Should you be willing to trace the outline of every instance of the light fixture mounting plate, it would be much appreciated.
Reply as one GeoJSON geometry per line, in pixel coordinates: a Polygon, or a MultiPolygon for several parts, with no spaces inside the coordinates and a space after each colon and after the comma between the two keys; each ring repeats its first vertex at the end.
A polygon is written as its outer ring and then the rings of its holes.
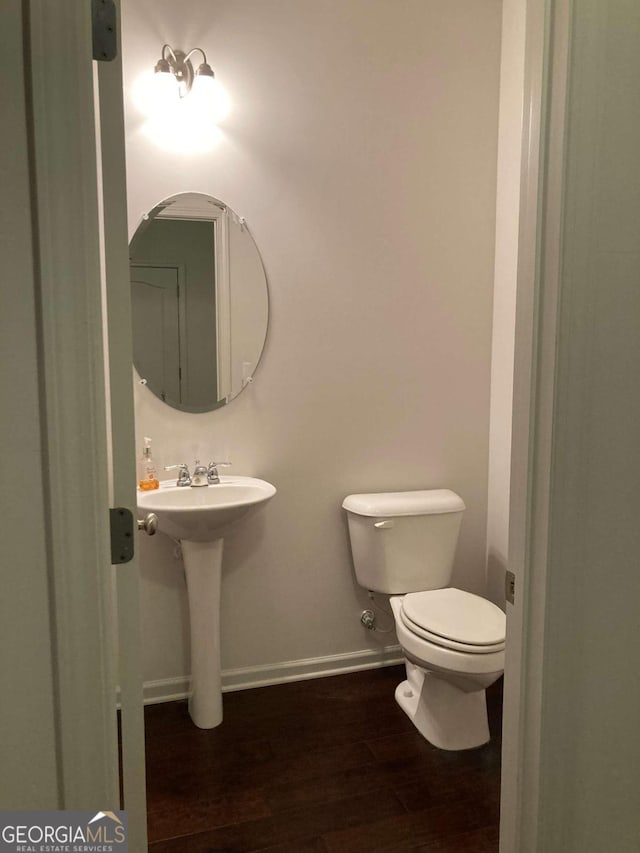
{"type": "Polygon", "coordinates": [[[175,50],[173,53],[175,57],[175,62],[172,57],[169,60],[179,86],[180,97],[185,97],[191,89],[194,78],[194,70],[191,62],[183,51],[175,50]]]}

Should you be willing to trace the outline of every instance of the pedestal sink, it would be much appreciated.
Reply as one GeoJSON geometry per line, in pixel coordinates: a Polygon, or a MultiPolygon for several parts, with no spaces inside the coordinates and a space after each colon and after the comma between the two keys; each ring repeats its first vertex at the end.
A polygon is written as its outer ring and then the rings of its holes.
{"type": "Polygon", "coordinates": [[[188,592],[191,650],[191,693],[188,707],[192,719],[199,728],[213,728],[222,722],[222,706],[220,656],[220,584],[224,535],[257,511],[276,493],[275,487],[264,480],[240,476],[220,477],[220,483],[203,487],[177,487],[174,480],[161,482],[158,490],[138,493],[138,509],[157,514],[159,530],[181,542],[188,592]]]}

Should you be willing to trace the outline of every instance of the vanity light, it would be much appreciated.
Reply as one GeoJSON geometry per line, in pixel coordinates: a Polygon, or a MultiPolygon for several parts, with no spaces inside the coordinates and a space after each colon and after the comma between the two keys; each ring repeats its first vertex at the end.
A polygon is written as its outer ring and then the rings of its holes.
{"type": "Polygon", "coordinates": [[[218,82],[203,50],[197,46],[187,53],[173,49],[171,45],[165,44],[162,48],[161,56],[155,66],[152,84],[142,104],[146,114],[157,114],[158,110],[172,110],[180,101],[203,113],[211,120],[217,123],[227,116],[229,109],[229,98],[218,82]],[[203,62],[195,70],[190,60],[195,52],[202,53],[203,62]]]}
{"type": "Polygon", "coordinates": [[[186,154],[210,151],[221,142],[223,135],[218,125],[229,114],[230,100],[226,92],[217,80],[203,50],[197,47],[185,53],[165,43],[162,48],[161,55],[155,66],[150,65],[134,82],[131,95],[135,105],[146,118],[140,130],[156,146],[170,152],[186,154]],[[196,52],[202,54],[202,62],[194,69],[191,59],[196,52]]]}

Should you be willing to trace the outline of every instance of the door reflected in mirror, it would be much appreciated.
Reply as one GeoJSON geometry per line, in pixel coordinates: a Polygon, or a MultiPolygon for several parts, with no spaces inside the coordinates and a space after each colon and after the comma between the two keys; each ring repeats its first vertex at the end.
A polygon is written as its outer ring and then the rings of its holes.
{"type": "Polygon", "coordinates": [[[207,412],[223,406],[239,394],[252,380],[264,346],[268,322],[268,295],[266,278],[260,255],[244,221],[221,201],[201,193],[182,193],[162,201],[143,220],[130,243],[130,256],[134,366],[150,391],[172,407],[189,412],[207,412]]]}

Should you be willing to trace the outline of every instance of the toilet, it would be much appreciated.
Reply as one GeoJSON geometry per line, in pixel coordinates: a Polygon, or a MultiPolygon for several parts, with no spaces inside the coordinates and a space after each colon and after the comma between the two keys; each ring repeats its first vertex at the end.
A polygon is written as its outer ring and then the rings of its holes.
{"type": "Polygon", "coordinates": [[[351,495],[344,500],[356,576],[359,584],[368,590],[389,595],[398,639],[405,658],[406,678],[396,689],[395,699],[424,737],[435,746],[447,750],[463,750],[480,746],[490,740],[485,690],[503,674],[506,622],[505,614],[495,605],[482,597],[449,586],[460,525],[465,507],[462,497],[447,489],[351,495]]]}

